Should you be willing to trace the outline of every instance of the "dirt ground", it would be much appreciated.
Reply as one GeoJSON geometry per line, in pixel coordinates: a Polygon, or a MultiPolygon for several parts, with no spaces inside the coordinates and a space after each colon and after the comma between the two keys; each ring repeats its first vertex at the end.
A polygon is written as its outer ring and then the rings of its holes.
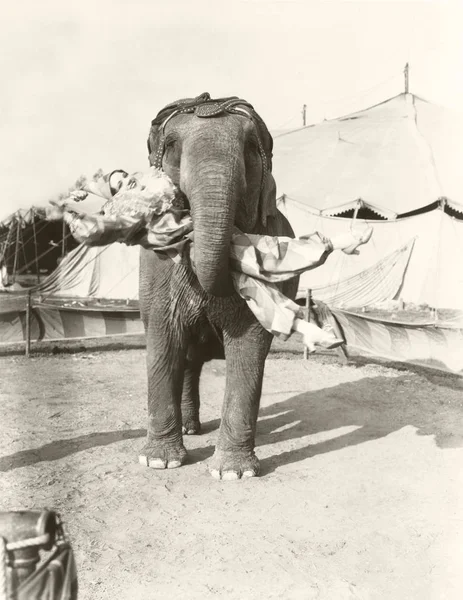
{"type": "Polygon", "coordinates": [[[262,477],[235,482],[218,482],[208,475],[206,461],[213,453],[224,386],[224,362],[208,363],[202,381],[204,434],[185,438],[191,461],[177,470],[156,471],[139,466],[136,455],[145,434],[146,404],[145,359],[143,349],[117,351],[0,358],[1,431],[0,458],[1,510],[50,507],[62,513],[75,550],[82,599],[103,600],[212,599],[450,600],[463,598],[463,380],[416,369],[411,371],[375,364],[347,364],[322,358],[306,360],[268,359],[259,424],[257,453],[261,460],[262,477]]]}

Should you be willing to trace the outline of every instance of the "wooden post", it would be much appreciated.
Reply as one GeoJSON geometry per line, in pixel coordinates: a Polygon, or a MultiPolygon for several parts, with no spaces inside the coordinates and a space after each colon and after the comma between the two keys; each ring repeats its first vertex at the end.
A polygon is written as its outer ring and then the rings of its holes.
{"type": "MultiPolygon", "coordinates": [[[[312,295],[311,293],[311,289],[307,289],[306,291],[305,306],[305,320],[308,322],[312,321],[311,320],[311,299],[312,295]]],[[[309,356],[308,348],[304,345],[304,351],[303,356],[304,360],[308,360],[309,356]]]]}
{"type": "Polygon", "coordinates": [[[31,307],[32,309],[31,294],[33,293],[29,289],[27,293],[26,310],[26,332],[25,330],[26,338],[26,344],[25,353],[26,357],[30,357],[31,335],[31,307]]]}
{"type": "Polygon", "coordinates": [[[308,105],[304,104],[302,110],[303,127],[307,126],[306,125],[306,110],[307,106],[308,105]]]}
{"type": "Polygon", "coordinates": [[[404,69],[405,87],[405,93],[408,94],[409,92],[409,65],[407,62],[404,69]]]}

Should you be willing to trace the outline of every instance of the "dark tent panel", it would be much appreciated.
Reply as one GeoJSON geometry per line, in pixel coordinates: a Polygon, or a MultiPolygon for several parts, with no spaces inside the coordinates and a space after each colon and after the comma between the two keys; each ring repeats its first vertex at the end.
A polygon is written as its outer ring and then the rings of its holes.
{"type": "Polygon", "coordinates": [[[26,211],[19,210],[0,222],[0,263],[6,268],[10,282],[14,282],[19,278],[25,279],[32,276],[31,284],[39,281],[41,275],[49,274],[56,268],[63,256],[73,249],[78,245],[71,235],[68,226],[62,221],[46,221],[44,209],[34,207],[26,211]]]}

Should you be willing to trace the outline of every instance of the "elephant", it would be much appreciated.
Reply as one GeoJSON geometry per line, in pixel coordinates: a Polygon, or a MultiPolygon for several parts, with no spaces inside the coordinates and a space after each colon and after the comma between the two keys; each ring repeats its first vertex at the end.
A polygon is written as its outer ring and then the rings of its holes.
{"type": "MultiPolygon", "coordinates": [[[[139,457],[141,464],[159,469],[180,467],[186,461],[187,455],[182,436],[200,433],[200,416],[199,379],[205,361],[215,358],[226,358],[226,383],[217,442],[213,456],[209,460],[209,469],[213,477],[226,480],[258,476],[259,462],[254,452],[256,429],[265,363],[273,336],[261,326],[243,300],[234,290],[230,276],[228,257],[230,239],[235,226],[243,232],[295,237],[290,224],[276,206],[276,186],[272,173],[272,138],[263,121],[249,103],[236,97],[213,100],[207,93],[194,98],[177,101],[164,108],[152,122],[148,140],[149,163],[166,171],[183,196],[185,207],[191,211],[194,229],[193,259],[185,252],[177,262],[167,255],[142,248],[140,258],[140,310],[146,335],[148,389],[148,416],[147,439],[139,457]]],[[[279,287],[287,297],[295,298],[299,280],[295,277],[279,287]]]]}

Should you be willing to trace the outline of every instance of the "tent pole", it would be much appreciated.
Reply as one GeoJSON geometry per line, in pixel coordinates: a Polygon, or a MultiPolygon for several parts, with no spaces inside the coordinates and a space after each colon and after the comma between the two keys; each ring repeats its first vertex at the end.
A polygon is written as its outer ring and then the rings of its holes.
{"type": "Polygon", "coordinates": [[[26,329],[25,333],[26,337],[25,356],[28,357],[30,356],[31,338],[31,292],[30,288],[27,293],[26,314],[26,329]]]}
{"type": "Polygon", "coordinates": [[[358,198],[352,219],[351,226],[351,230],[352,230],[357,218],[360,207],[361,209],[362,204],[362,200],[358,198]]]}
{"type": "Polygon", "coordinates": [[[307,126],[306,125],[306,111],[307,105],[305,104],[303,104],[302,113],[303,127],[307,126]]]}
{"type": "Polygon", "coordinates": [[[7,237],[3,251],[3,257],[2,257],[8,273],[8,262],[10,245],[13,231],[13,225],[11,222],[10,225],[8,232],[7,237]]]}
{"type": "Polygon", "coordinates": [[[19,245],[20,229],[20,217],[18,214],[17,219],[16,237],[15,250],[14,261],[12,279],[13,283],[15,283],[16,279],[16,275],[18,256],[19,245]]]}
{"type": "Polygon", "coordinates": [[[35,223],[35,216],[34,214],[32,218],[33,234],[34,239],[35,255],[36,270],[37,280],[38,285],[40,282],[40,273],[38,257],[38,252],[37,241],[35,223]]]}
{"type": "Polygon", "coordinates": [[[66,248],[66,224],[63,218],[62,223],[62,252],[61,256],[63,259],[65,254],[66,248]]]}
{"type": "Polygon", "coordinates": [[[405,94],[408,94],[409,92],[409,63],[407,62],[404,69],[405,87],[405,94]]]}
{"type": "MultiPolygon", "coordinates": [[[[306,291],[305,306],[305,320],[308,322],[312,321],[311,320],[311,300],[312,294],[311,289],[307,289],[306,291]]],[[[306,360],[309,358],[309,355],[307,346],[304,346],[303,358],[306,360]]]]}

